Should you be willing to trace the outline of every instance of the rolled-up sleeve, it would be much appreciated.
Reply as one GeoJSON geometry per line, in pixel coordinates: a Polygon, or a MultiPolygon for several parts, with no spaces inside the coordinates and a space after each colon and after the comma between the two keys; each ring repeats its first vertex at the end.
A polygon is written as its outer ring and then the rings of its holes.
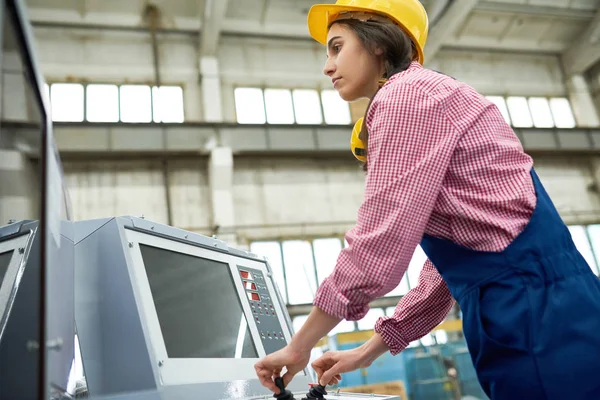
{"type": "Polygon", "coordinates": [[[320,285],[315,297],[314,305],[330,315],[349,320],[359,320],[367,313],[369,302],[393,290],[400,282],[421,239],[441,188],[454,149],[458,140],[458,134],[444,112],[444,104],[413,84],[396,81],[391,85],[384,86],[375,97],[367,116],[366,121],[369,132],[368,149],[368,169],[365,185],[364,199],[359,209],[356,224],[346,235],[348,246],[342,250],[332,273],[320,285]]]}
{"type": "Polygon", "coordinates": [[[454,304],[454,300],[445,282],[431,262],[427,259],[420,274],[418,285],[411,290],[401,299],[394,312],[393,316],[379,318],[373,330],[381,335],[390,350],[391,354],[396,355],[406,348],[410,342],[421,338],[432,330],[443,321],[454,304]]]}

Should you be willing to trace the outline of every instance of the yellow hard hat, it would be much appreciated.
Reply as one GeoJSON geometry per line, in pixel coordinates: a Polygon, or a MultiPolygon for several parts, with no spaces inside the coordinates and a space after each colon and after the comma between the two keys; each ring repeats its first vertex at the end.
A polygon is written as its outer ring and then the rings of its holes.
{"type": "Polygon", "coordinates": [[[419,0],[339,0],[334,4],[320,4],[312,6],[308,15],[308,26],[311,36],[318,42],[326,45],[329,26],[333,22],[342,14],[350,12],[363,12],[382,15],[387,17],[396,23],[410,36],[414,43],[418,53],[418,62],[423,65],[424,59],[423,50],[427,41],[428,31],[428,17],[425,9],[419,0]]]}
{"type": "Polygon", "coordinates": [[[351,150],[354,155],[359,161],[366,162],[367,159],[366,150],[364,143],[360,138],[359,135],[360,134],[363,122],[363,117],[357,120],[353,128],[351,138],[350,144],[351,146],[351,150]]]}

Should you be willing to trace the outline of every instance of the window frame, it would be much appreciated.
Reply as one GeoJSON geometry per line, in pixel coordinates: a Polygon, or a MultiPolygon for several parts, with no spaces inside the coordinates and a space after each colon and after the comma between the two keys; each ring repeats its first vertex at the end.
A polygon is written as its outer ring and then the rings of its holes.
{"type": "Polygon", "coordinates": [[[51,104],[51,89],[53,84],[80,84],[83,88],[83,121],[79,122],[55,121],[60,123],[71,124],[85,123],[94,124],[111,124],[115,123],[122,124],[142,124],[146,125],[153,124],[181,124],[186,122],[185,115],[185,86],[183,83],[169,82],[168,83],[162,82],[161,87],[180,87],[182,92],[183,122],[155,122],[154,107],[154,89],[159,87],[154,83],[146,81],[133,81],[129,82],[105,80],[72,80],[67,81],[50,79],[45,82],[48,88],[49,99],[51,104]],[[87,111],[87,87],[90,85],[113,85],[117,87],[118,122],[93,122],[88,120],[87,111]],[[132,85],[148,86],[150,89],[150,122],[123,122],[121,112],[121,87],[132,85]]]}

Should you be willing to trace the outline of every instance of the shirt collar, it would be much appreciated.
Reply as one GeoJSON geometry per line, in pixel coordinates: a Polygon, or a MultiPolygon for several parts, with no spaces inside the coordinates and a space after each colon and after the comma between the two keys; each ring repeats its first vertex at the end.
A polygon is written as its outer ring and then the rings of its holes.
{"type": "Polygon", "coordinates": [[[423,66],[416,61],[412,61],[406,70],[400,72],[393,75],[389,78],[384,86],[399,79],[403,76],[409,73],[413,72],[417,70],[423,69],[423,66]]]}

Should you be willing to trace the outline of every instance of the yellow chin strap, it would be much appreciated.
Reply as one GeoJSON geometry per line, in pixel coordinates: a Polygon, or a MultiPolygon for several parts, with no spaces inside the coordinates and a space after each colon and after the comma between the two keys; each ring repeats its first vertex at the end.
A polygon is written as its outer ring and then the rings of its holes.
{"type": "Polygon", "coordinates": [[[366,150],[363,141],[359,137],[362,127],[363,121],[362,117],[357,120],[354,126],[352,131],[350,144],[351,146],[351,150],[354,155],[358,160],[362,162],[366,162],[367,157],[366,156],[366,150]]]}

